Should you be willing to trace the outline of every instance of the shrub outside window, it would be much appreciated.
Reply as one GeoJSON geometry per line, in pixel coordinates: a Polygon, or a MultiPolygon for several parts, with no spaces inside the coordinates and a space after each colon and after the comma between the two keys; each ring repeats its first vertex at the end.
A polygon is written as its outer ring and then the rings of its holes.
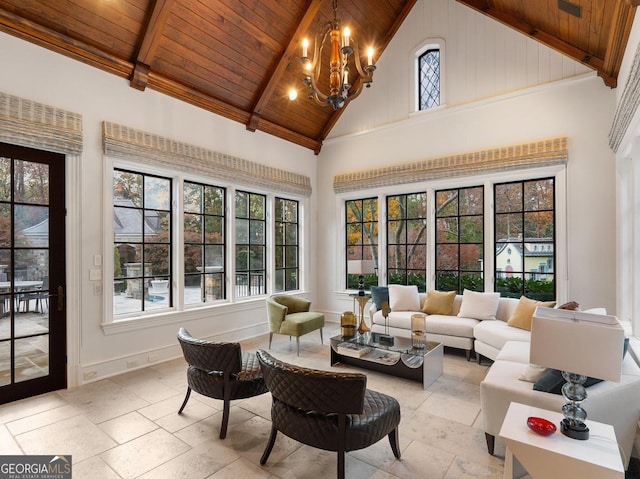
{"type": "Polygon", "coordinates": [[[495,221],[495,271],[496,283],[495,290],[500,292],[502,296],[518,298],[522,295],[538,300],[548,301],[556,299],[555,266],[555,194],[553,177],[534,180],[503,183],[494,185],[495,221]]]}
{"type": "Polygon", "coordinates": [[[436,267],[436,289],[449,291],[454,290],[460,293],[465,289],[476,291],[484,291],[483,253],[484,247],[484,186],[463,188],[436,191],[436,243],[435,247],[436,267]]]}
{"type": "Polygon", "coordinates": [[[426,244],[427,230],[427,208],[426,193],[414,193],[387,197],[387,257],[388,283],[397,284],[416,285],[421,292],[426,292],[426,280],[427,248],[426,244]]]}
{"type": "MultiPolygon", "coordinates": [[[[346,257],[347,263],[351,260],[373,260],[376,268],[378,267],[378,198],[366,198],[346,201],[345,205],[346,215],[346,257]]],[[[358,289],[358,274],[349,274],[346,268],[346,283],[347,289],[358,289]]],[[[378,285],[378,274],[368,274],[364,276],[365,284],[365,289],[369,289],[371,285],[378,285]]]]}

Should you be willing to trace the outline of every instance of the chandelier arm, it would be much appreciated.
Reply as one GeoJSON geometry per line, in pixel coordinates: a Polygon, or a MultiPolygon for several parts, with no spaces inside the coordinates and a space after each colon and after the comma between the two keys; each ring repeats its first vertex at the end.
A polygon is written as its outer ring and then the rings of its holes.
{"type": "Polygon", "coordinates": [[[354,62],[357,70],[363,82],[371,82],[373,78],[373,72],[369,70],[363,68],[361,64],[358,44],[356,38],[351,38],[354,45],[354,62]]]}
{"type": "Polygon", "coordinates": [[[355,99],[362,93],[364,84],[362,81],[359,81],[357,88],[354,90],[353,88],[349,90],[349,94],[347,98],[345,100],[346,102],[350,102],[355,99]]]}
{"type": "Polygon", "coordinates": [[[313,75],[310,77],[311,83],[311,87],[313,90],[316,99],[322,99],[325,103],[328,97],[328,96],[322,93],[318,87],[318,86],[316,82],[316,77],[317,76],[313,75]]]}

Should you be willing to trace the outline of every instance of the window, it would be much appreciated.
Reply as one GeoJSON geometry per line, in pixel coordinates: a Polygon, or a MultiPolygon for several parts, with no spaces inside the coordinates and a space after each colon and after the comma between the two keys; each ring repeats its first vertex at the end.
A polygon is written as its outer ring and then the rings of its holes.
{"type": "Polygon", "coordinates": [[[184,211],[183,215],[184,233],[184,305],[203,303],[225,298],[225,198],[226,192],[225,188],[185,181],[183,197],[184,211]]]}
{"type": "MultiPolygon", "coordinates": [[[[377,268],[378,264],[378,198],[368,198],[364,199],[350,200],[345,202],[346,216],[346,260],[373,260],[377,268]]],[[[346,279],[347,289],[358,289],[358,274],[349,274],[347,270],[347,275],[346,279]]],[[[366,288],[377,284],[377,274],[367,274],[364,279],[366,288]]]]}
{"type": "Polygon", "coordinates": [[[418,84],[419,110],[425,110],[436,107],[440,105],[440,48],[431,48],[423,52],[418,58],[418,84]]]}
{"type": "Polygon", "coordinates": [[[553,178],[495,184],[494,189],[495,219],[495,245],[496,285],[495,290],[500,292],[502,296],[515,297],[525,295],[529,298],[546,301],[555,299],[556,293],[555,276],[553,266],[555,262],[555,195],[553,178]]]}
{"type": "Polygon", "coordinates": [[[236,191],[235,198],[235,231],[236,235],[235,248],[235,287],[236,297],[246,297],[256,295],[266,294],[266,217],[265,213],[266,201],[265,195],[240,191],[236,191]]]}
{"type": "Polygon", "coordinates": [[[298,213],[298,202],[293,200],[284,199],[275,197],[275,290],[278,292],[295,290],[299,289],[299,236],[298,213]]]}
{"type": "Polygon", "coordinates": [[[113,313],[118,315],[164,308],[172,305],[171,291],[172,277],[171,265],[172,251],[171,239],[172,191],[172,182],[169,178],[115,169],[113,177],[113,188],[114,272],[114,293],[113,313]]]}
{"type": "Polygon", "coordinates": [[[435,247],[436,269],[436,289],[443,290],[454,290],[462,293],[464,289],[476,291],[484,291],[483,255],[484,241],[484,186],[436,191],[436,236],[435,247]]]}
{"type": "Polygon", "coordinates": [[[388,283],[395,284],[417,285],[419,291],[426,292],[426,275],[427,253],[426,247],[427,215],[426,193],[415,193],[387,197],[387,255],[388,283]]]}

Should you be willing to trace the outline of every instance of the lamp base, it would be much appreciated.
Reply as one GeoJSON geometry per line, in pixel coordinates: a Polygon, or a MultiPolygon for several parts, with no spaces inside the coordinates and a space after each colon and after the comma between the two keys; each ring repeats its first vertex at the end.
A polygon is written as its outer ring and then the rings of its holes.
{"type": "Polygon", "coordinates": [[[566,436],[574,439],[581,440],[587,440],[589,437],[589,428],[583,422],[571,424],[570,420],[565,418],[561,422],[561,432],[566,436]]]}

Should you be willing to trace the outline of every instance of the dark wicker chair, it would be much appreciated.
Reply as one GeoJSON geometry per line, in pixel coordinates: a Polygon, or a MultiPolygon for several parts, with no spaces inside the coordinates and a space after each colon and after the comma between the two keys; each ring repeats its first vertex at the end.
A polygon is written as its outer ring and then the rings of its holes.
{"type": "Polygon", "coordinates": [[[189,399],[192,390],[202,395],[224,401],[222,421],[219,438],[225,439],[229,418],[230,401],[260,395],[268,391],[255,355],[250,353],[242,353],[240,343],[217,343],[193,338],[185,328],[179,328],[178,338],[188,365],[187,373],[188,387],[185,398],[177,414],[181,414],[189,399]]]}
{"type": "Polygon", "coordinates": [[[343,373],[323,371],[300,367],[282,362],[263,350],[258,350],[256,355],[260,363],[265,381],[272,395],[272,426],[270,438],[260,462],[264,466],[274,446],[278,431],[304,444],[321,449],[337,452],[337,478],[345,478],[345,452],[366,448],[388,435],[395,458],[401,458],[397,431],[401,416],[399,403],[396,399],[387,395],[366,389],[367,375],[356,373],[343,373]]]}

